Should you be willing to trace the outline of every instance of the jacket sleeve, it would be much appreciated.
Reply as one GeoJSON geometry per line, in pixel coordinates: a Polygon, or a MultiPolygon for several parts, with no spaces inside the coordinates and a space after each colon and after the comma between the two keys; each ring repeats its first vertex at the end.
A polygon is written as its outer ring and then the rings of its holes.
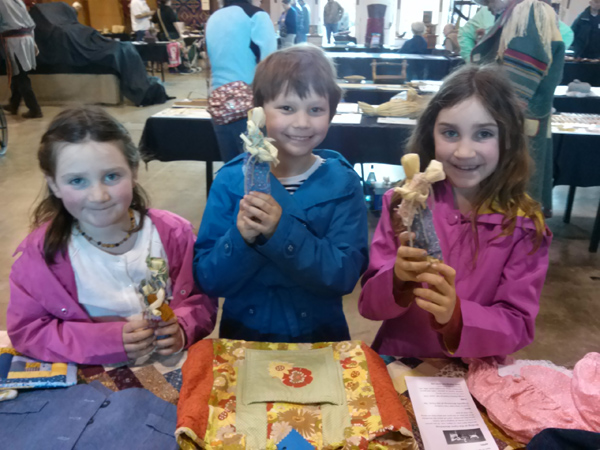
{"type": "Polygon", "coordinates": [[[362,279],[362,289],[359,299],[359,312],[363,317],[373,320],[385,320],[395,318],[404,314],[412,306],[402,307],[397,304],[394,297],[394,268],[397,251],[400,245],[394,233],[390,213],[390,204],[393,191],[389,190],[385,195],[382,202],[382,211],[379,222],[375,231],[371,245],[369,266],[362,279]]]}
{"type": "MultiPolygon", "coordinates": [[[[585,41],[580,34],[581,32],[581,14],[575,20],[571,26],[571,29],[573,33],[574,39],[573,43],[574,57],[581,57],[584,49],[584,43],[585,41]]],[[[566,42],[565,45],[566,47],[566,42]]]]}
{"type": "Polygon", "coordinates": [[[171,306],[186,336],[186,348],[210,334],[215,326],[218,307],[218,302],[217,298],[207,296],[195,285],[193,275],[193,261],[195,237],[190,223],[186,222],[183,228],[174,231],[176,235],[172,241],[179,247],[175,253],[180,257],[175,261],[170,261],[170,277],[173,284],[173,297],[171,306]]]}
{"type": "Polygon", "coordinates": [[[548,267],[548,254],[551,236],[545,236],[541,247],[532,255],[528,254],[532,247],[531,237],[533,232],[527,232],[514,244],[511,254],[504,267],[502,278],[492,303],[486,307],[473,298],[469,299],[461,297],[460,301],[463,324],[460,343],[456,352],[451,356],[464,357],[485,357],[511,354],[531,343],[534,337],[535,321],[539,308],[540,297],[548,267]]]}
{"type": "Polygon", "coordinates": [[[336,200],[335,212],[325,236],[318,239],[304,224],[283,210],[280,221],[273,236],[262,245],[257,246],[258,251],[271,261],[292,280],[318,295],[331,296],[341,296],[353,291],[368,262],[368,244],[367,213],[362,190],[357,176],[349,188],[351,191],[349,195],[336,200]]]}
{"type": "Polygon", "coordinates": [[[239,199],[229,191],[228,185],[231,180],[227,173],[222,171],[216,178],[211,189],[194,249],[194,259],[193,263],[194,277],[199,286],[210,296],[228,297],[243,288],[246,284],[269,260],[255,250],[255,246],[250,246],[245,242],[236,225],[239,199]]]}
{"type": "Polygon", "coordinates": [[[494,24],[495,20],[494,16],[487,7],[481,7],[479,11],[463,26],[458,30],[458,42],[460,46],[460,52],[461,56],[467,63],[470,62],[470,55],[476,43],[476,33],[478,29],[482,29],[486,30],[494,24]]]}
{"type": "MultiPolygon", "coordinates": [[[[526,36],[513,38],[507,45],[503,58],[503,64],[508,68],[506,72],[518,96],[526,107],[529,105],[548,69],[551,62],[550,57],[546,52],[540,32],[537,27],[533,8],[531,8],[529,15],[529,19],[526,36]]],[[[543,11],[552,17],[547,17],[547,20],[554,24],[555,14],[551,7],[543,11]]],[[[560,34],[557,27],[555,31],[560,40],[560,34]]]]}
{"type": "Polygon", "coordinates": [[[69,294],[54,275],[44,261],[41,255],[35,253],[34,249],[27,249],[13,265],[10,276],[10,300],[7,313],[7,330],[13,346],[17,351],[34,358],[51,362],[73,362],[79,364],[111,364],[127,361],[122,338],[122,330],[125,322],[93,322],[82,320],[62,320],[59,316],[62,312],[61,304],[69,304],[73,302],[69,294]],[[55,310],[49,310],[47,305],[55,306],[55,310]]]}
{"type": "Polygon", "coordinates": [[[277,49],[277,38],[273,24],[269,16],[266,12],[258,12],[252,17],[251,26],[251,41],[259,47],[260,51],[260,59],[263,60],[277,49]]]}

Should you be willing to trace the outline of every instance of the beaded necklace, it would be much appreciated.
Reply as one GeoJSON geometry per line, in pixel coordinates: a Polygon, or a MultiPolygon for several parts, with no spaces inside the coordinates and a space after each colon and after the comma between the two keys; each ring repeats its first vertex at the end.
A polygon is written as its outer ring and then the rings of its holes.
{"type": "Polygon", "coordinates": [[[120,241],[116,243],[105,243],[96,240],[91,237],[81,230],[78,222],[76,221],[74,226],[79,233],[89,242],[95,245],[105,248],[113,248],[118,247],[125,242],[132,236],[132,232],[136,225],[135,218],[134,214],[132,209],[129,209],[130,224],[130,228],[128,231],[126,236],[120,241]]]}

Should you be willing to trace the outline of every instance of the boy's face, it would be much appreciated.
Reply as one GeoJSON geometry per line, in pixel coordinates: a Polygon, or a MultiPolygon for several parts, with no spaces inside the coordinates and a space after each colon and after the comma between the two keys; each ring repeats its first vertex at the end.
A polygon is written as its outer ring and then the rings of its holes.
{"type": "Polygon", "coordinates": [[[328,98],[320,96],[311,90],[303,100],[294,92],[280,94],[276,99],[265,103],[263,107],[265,112],[266,120],[267,135],[275,140],[275,145],[282,154],[279,158],[287,156],[297,158],[311,155],[313,150],[325,139],[329,127],[330,119],[330,112],[328,98]]]}

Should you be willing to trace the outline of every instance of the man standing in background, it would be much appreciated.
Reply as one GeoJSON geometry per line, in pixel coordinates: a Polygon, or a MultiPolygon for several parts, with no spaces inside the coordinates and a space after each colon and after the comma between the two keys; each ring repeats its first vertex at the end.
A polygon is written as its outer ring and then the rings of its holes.
{"type": "Polygon", "coordinates": [[[22,0],[0,0],[0,38],[7,67],[7,73],[11,90],[11,97],[8,105],[3,106],[4,110],[14,115],[18,114],[18,111],[22,98],[29,110],[21,116],[25,118],[42,118],[42,112],[32,88],[28,73],[36,68],[36,58],[38,51],[34,38],[35,23],[30,16],[25,5],[22,0]]]}
{"type": "Polygon", "coordinates": [[[130,6],[132,30],[135,34],[135,41],[142,41],[146,31],[150,29],[151,25],[151,18],[155,13],[150,9],[145,0],[132,0],[130,6]]]}
{"type": "Polygon", "coordinates": [[[297,30],[296,43],[301,43],[307,41],[307,35],[309,31],[310,23],[310,10],[308,6],[304,0],[298,0],[297,6],[300,12],[298,17],[301,17],[300,24],[297,30]]]}
{"type": "Polygon", "coordinates": [[[344,10],[338,2],[334,0],[328,0],[324,8],[324,22],[326,30],[327,41],[328,45],[331,41],[331,34],[337,33],[338,28],[338,24],[344,12],[344,10]]]}
{"type": "Polygon", "coordinates": [[[574,49],[575,57],[580,58],[584,58],[595,59],[600,58],[600,0],[590,0],[589,5],[575,20],[572,27],[575,37],[573,45],[574,49]]]}

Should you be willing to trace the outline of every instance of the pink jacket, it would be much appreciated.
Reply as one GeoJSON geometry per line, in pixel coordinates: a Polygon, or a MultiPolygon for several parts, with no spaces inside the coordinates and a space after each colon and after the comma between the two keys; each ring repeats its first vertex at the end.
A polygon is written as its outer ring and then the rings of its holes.
{"type": "MultiPolygon", "coordinates": [[[[122,339],[122,331],[125,321],[109,322],[94,322],[79,303],[74,273],[68,255],[57,255],[55,264],[48,266],[44,261],[43,248],[46,226],[35,230],[20,244],[15,253],[22,253],[13,265],[10,276],[11,293],[7,314],[7,330],[13,345],[18,351],[35,358],[46,361],[67,361],[82,364],[108,364],[127,361],[122,339]]],[[[166,211],[151,209],[148,214],[158,232],[166,252],[173,286],[173,298],[171,305],[186,336],[186,347],[208,335],[214,328],[218,306],[216,298],[211,298],[200,292],[195,285],[192,273],[193,249],[195,238],[190,223],[178,216],[166,211]]]]}
{"type": "Polygon", "coordinates": [[[383,211],[372,241],[369,267],[362,280],[363,287],[359,302],[360,313],[368,319],[384,321],[372,346],[380,354],[410,357],[440,357],[449,356],[468,357],[505,356],[518,350],[532,342],[534,335],[535,319],[539,309],[539,301],[548,266],[548,251],[552,234],[547,230],[541,246],[533,255],[529,255],[535,230],[533,222],[525,218],[520,218],[512,236],[492,239],[501,233],[502,214],[484,214],[479,216],[477,223],[480,246],[476,267],[472,265],[474,248],[470,220],[455,209],[452,188],[448,182],[439,182],[435,187],[435,201],[433,211],[434,226],[438,235],[445,262],[456,270],[456,291],[460,301],[463,325],[459,347],[453,355],[448,352],[438,333],[432,329],[430,314],[421,309],[413,302],[406,309],[397,305],[393,296],[393,269],[399,242],[393,231],[389,212],[392,190],[388,191],[383,197],[383,211]]]}

